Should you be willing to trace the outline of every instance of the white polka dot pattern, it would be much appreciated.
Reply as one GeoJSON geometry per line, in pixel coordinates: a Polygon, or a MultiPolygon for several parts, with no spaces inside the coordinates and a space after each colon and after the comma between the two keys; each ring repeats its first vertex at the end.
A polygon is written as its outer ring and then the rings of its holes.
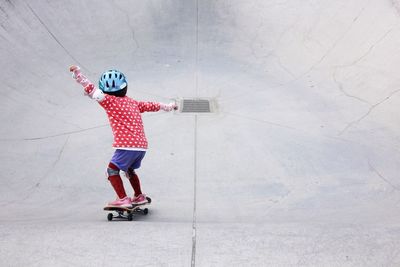
{"type": "Polygon", "coordinates": [[[142,118],[140,113],[146,112],[159,111],[160,109],[160,104],[155,102],[139,102],[129,97],[117,97],[109,95],[105,95],[104,101],[98,103],[106,110],[114,137],[113,147],[120,148],[136,148],[147,149],[148,145],[144,130],[142,118]]]}

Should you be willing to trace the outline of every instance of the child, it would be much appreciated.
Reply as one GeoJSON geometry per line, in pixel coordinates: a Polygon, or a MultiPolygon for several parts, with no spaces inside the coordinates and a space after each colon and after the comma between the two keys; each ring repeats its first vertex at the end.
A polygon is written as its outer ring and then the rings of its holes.
{"type": "Polygon", "coordinates": [[[128,89],[127,81],[123,73],[116,70],[110,70],[103,73],[100,78],[99,83],[99,90],[82,74],[78,66],[71,66],[69,71],[73,73],[73,78],[84,87],[84,94],[95,100],[104,108],[108,116],[114,137],[114,141],[113,146],[116,150],[107,168],[107,175],[109,180],[117,195],[116,201],[108,202],[109,206],[126,207],[131,207],[132,205],[143,204],[147,202],[146,195],[142,193],[139,178],[135,171],[140,167],[142,159],[145,155],[147,147],[147,140],[145,136],[142,119],[140,113],[160,110],[171,111],[176,108],[176,104],[172,103],[168,104],[153,102],[139,102],[125,95],[128,89]],[[134,190],[134,196],[132,199],[127,196],[120,174],[120,170],[124,171],[134,190]]]}

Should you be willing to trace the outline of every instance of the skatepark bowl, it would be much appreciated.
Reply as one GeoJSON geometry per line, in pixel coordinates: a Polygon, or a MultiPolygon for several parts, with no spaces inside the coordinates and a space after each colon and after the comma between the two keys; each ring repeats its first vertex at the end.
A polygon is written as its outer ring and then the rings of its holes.
{"type": "MultiPolygon", "coordinates": [[[[400,266],[400,4],[398,0],[253,0],[116,0],[112,1],[2,0],[0,4],[1,87],[0,258],[0,266],[339,266],[400,266]],[[104,205],[116,197],[104,173],[114,151],[112,147],[113,137],[105,112],[96,102],[83,95],[82,87],[73,81],[69,72],[70,65],[79,65],[85,75],[97,85],[99,76],[106,70],[116,68],[126,74],[128,81],[128,96],[140,101],[175,102],[181,107],[173,112],[147,112],[142,114],[149,148],[138,172],[145,193],[153,199],[147,217],[136,213],[132,220],[108,220],[104,205]]],[[[133,194],[127,180],[123,177],[128,195],[133,194]]]]}

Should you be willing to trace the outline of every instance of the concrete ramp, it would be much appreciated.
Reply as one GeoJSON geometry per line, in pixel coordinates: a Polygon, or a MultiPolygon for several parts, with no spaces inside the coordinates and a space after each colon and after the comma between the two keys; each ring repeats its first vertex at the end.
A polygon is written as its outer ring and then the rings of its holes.
{"type": "Polygon", "coordinates": [[[400,266],[400,5],[398,1],[358,0],[317,1],[311,0],[241,1],[237,0],[205,1],[130,1],[126,0],[110,1],[29,1],[5,0],[0,2],[1,94],[0,117],[1,169],[0,176],[0,262],[2,266],[363,266],[400,266]],[[105,113],[97,103],[83,96],[82,89],[71,79],[68,67],[73,64],[81,66],[84,73],[96,84],[101,73],[110,68],[121,69],[129,79],[128,95],[139,100],[166,102],[203,98],[213,101],[215,108],[212,113],[144,113],[143,117],[150,146],[139,172],[144,190],[153,200],[148,216],[136,216],[132,222],[108,222],[102,205],[116,197],[104,174],[112,153],[112,135],[105,113]]]}

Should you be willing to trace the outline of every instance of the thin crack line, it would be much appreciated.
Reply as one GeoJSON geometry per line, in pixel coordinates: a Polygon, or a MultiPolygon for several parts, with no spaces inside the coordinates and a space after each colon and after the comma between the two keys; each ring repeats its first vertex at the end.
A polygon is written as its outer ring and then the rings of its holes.
{"type": "MultiPolygon", "coordinates": [[[[194,185],[193,186],[193,209],[192,230],[192,246],[191,263],[191,267],[195,267],[196,259],[197,229],[197,145],[198,117],[199,116],[195,115],[194,120],[194,165],[193,176],[194,174],[193,181],[194,185]]],[[[195,51],[195,90],[196,96],[198,96],[199,78],[198,70],[199,66],[199,7],[199,1],[197,0],[195,2],[196,13],[195,32],[196,36],[195,51]]]]}
{"type": "Polygon", "coordinates": [[[47,25],[39,16],[27,2],[27,4],[28,8],[30,9],[32,13],[37,19],[40,23],[46,30],[49,34],[58,44],[67,54],[69,56],[78,64],[82,67],[90,72],[90,70],[77,60],[72,54],[61,42],[53,33],[47,25]]]}
{"type": "Polygon", "coordinates": [[[361,8],[359,12],[348,27],[345,30],[332,44],[318,60],[306,71],[294,79],[288,82],[289,84],[299,80],[303,77],[310,73],[328,57],[331,53],[331,52],[335,50],[338,46],[345,38],[351,31],[354,25],[358,20],[367,7],[368,3],[362,8],[361,8]]]}
{"type": "Polygon", "coordinates": [[[129,26],[131,33],[132,40],[135,46],[134,50],[130,53],[132,53],[132,56],[134,56],[140,47],[135,35],[135,31],[131,23],[130,15],[129,15],[128,11],[124,9],[120,6],[118,4],[116,1],[113,1],[114,5],[125,15],[127,21],[127,25],[129,26]]]}
{"type": "Polygon", "coordinates": [[[44,182],[49,176],[59,162],[67,144],[69,140],[69,136],[68,135],[57,156],[57,157],[50,167],[48,171],[44,174],[44,176],[39,179],[33,186],[27,189],[27,192],[30,192],[24,195],[26,196],[22,198],[21,201],[25,201],[30,198],[35,191],[39,188],[40,184],[44,182]]]}
{"type": "Polygon", "coordinates": [[[340,91],[346,96],[350,98],[353,98],[361,102],[368,104],[370,107],[371,105],[371,103],[357,96],[351,95],[345,91],[345,90],[342,83],[339,81],[338,80],[336,76],[337,72],[337,68],[335,68],[335,70],[333,74],[333,79],[340,91]]]}
{"type": "Polygon", "coordinates": [[[57,134],[39,137],[25,138],[4,138],[0,139],[0,141],[33,141],[47,139],[62,136],[80,133],[82,132],[89,131],[95,129],[102,128],[108,126],[108,124],[104,124],[106,125],[101,125],[88,128],[84,129],[66,132],[61,133],[57,134]]]}
{"type": "MultiPolygon", "coordinates": [[[[333,43],[318,60],[313,63],[309,68],[309,69],[305,71],[301,74],[295,77],[291,80],[282,84],[279,84],[271,87],[271,89],[278,88],[282,87],[297,81],[308,74],[312,71],[328,57],[336,48],[345,38],[347,34],[351,31],[354,26],[354,25],[359,19],[364,12],[367,7],[368,3],[363,7],[362,7],[356,16],[352,21],[351,23],[344,31],[333,43]]],[[[241,93],[235,96],[230,97],[224,100],[224,102],[233,100],[249,93],[247,92],[245,93],[241,93]]],[[[254,54],[253,52],[253,57],[257,58],[254,54]]],[[[254,93],[260,90],[257,90],[252,93],[254,93]]],[[[284,32],[282,35],[286,34],[284,32]]],[[[270,54],[266,56],[271,56],[270,54]]],[[[281,64],[282,66],[283,68],[283,64],[281,64]]]]}
{"type": "Polygon", "coordinates": [[[349,26],[345,31],[333,44],[320,59],[320,60],[315,63],[306,74],[307,74],[322,62],[338,45],[346,36],[351,30],[360,17],[367,7],[368,3],[360,10],[360,11],[349,26]]]}
{"type": "Polygon", "coordinates": [[[51,138],[61,136],[73,134],[79,133],[95,129],[102,128],[108,126],[108,124],[104,124],[106,125],[102,125],[88,128],[80,130],[73,131],[61,133],[60,134],[52,135],[42,137],[30,138],[26,138],[22,140],[29,141],[38,140],[51,138]]]}
{"type": "Polygon", "coordinates": [[[371,106],[366,114],[365,114],[358,119],[351,122],[338,134],[340,136],[345,133],[345,132],[356,124],[360,123],[363,120],[370,115],[370,114],[374,109],[382,104],[391,98],[391,97],[400,92],[400,89],[394,91],[386,97],[381,101],[371,106]]]}
{"type": "Polygon", "coordinates": [[[369,159],[368,160],[368,164],[371,170],[382,180],[388,184],[392,187],[393,187],[394,190],[399,191],[400,191],[400,188],[392,183],[379,172],[371,163],[369,159]]]}
{"type": "Polygon", "coordinates": [[[293,127],[277,123],[269,121],[259,119],[246,116],[240,115],[242,114],[237,114],[229,112],[221,112],[221,113],[232,116],[237,117],[239,117],[248,120],[256,121],[262,123],[268,124],[274,126],[276,126],[282,128],[293,130],[299,130],[293,127]]]}
{"type": "Polygon", "coordinates": [[[387,30],[377,41],[372,44],[366,52],[352,62],[348,64],[334,66],[340,68],[350,67],[355,65],[361,61],[365,58],[374,50],[376,46],[384,40],[385,40],[388,35],[394,30],[394,28],[390,28],[392,29],[387,30]]]}
{"type": "MultiPolygon", "coordinates": [[[[316,134],[303,129],[291,127],[291,126],[281,124],[274,122],[264,120],[260,119],[233,113],[229,112],[221,112],[221,114],[227,114],[225,115],[241,118],[247,120],[265,124],[272,126],[297,132],[310,135],[314,135],[316,134]]],[[[335,140],[351,144],[364,145],[353,140],[348,140],[341,137],[336,136],[332,136],[324,134],[319,134],[318,136],[323,138],[335,140]]]]}
{"type": "Polygon", "coordinates": [[[193,209],[192,230],[192,249],[191,266],[194,267],[195,265],[196,254],[197,224],[197,133],[198,121],[198,117],[199,116],[195,115],[194,144],[194,184],[193,189],[194,193],[193,202],[193,209]]]}

